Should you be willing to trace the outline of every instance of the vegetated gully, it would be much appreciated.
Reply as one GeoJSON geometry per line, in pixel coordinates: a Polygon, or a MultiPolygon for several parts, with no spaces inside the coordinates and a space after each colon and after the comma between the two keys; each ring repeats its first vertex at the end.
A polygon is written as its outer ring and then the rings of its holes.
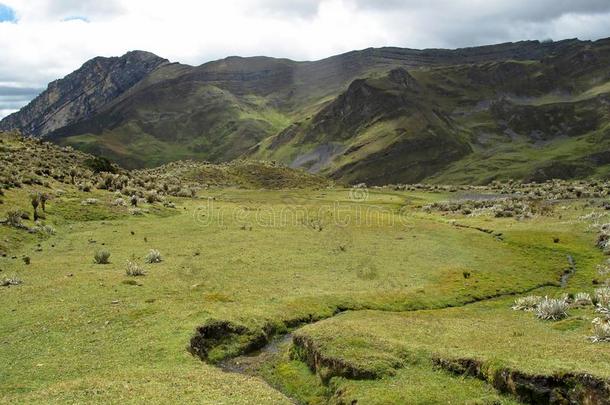
{"type": "MultiPolygon", "coordinates": [[[[303,326],[324,320],[330,317],[310,315],[307,319],[293,319],[285,321],[279,325],[269,323],[257,331],[242,325],[222,320],[210,320],[198,328],[188,347],[190,352],[204,361],[209,361],[208,354],[211,349],[232,342],[237,343],[238,349],[235,354],[213,364],[227,372],[239,373],[264,378],[260,372],[261,366],[279,356],[283,346],[290,344],[297,346],[307,355],[302,359],[314,373],[320,366],[332,371],[327,377],[339,376],[357,379],[375,379],[381,376],[370,375],[343,362],[337,365],[337,359],[325,359],[323,355],[315,352],[315,345],[305,339],[294,339],[292,332],[303,326]]],[[[508,369],[495,370],[491,374],[483,371],[488,367],[482,362],[475,359],[449,359],[434,357],[433,364],[449,372],[479,378],[491,384],[500,392],[513,395],[525,403],[540,404],[548,404],[577,403],[610,404],[610,382],[586,374],[565,374],[561,376],[529,375],[516,370],[508,369]]],[[[447,308],[453,306],[462,306],[503,297],[525,294],[547,287],[556,287],[565,288],[576,271],[576,264],[572,255],[567,255],[567,268],[561,272],[558,282],[548,282],[525,289],[466,299],[456,305],[449,304],[443,307],[428,308],[424,306],[411,308],[399,312],[447,308]]],[[[347,311],[360,310],[371,310],[388,311],[380,308],[356,307],[336,307],[331,317],[347,311]]],[[[464,226],[473,230],[484,232],[502,242],[497,234],[490,230],[464,226]]],[[[272,387],[283,393],[280,387],[272,387]]]]}

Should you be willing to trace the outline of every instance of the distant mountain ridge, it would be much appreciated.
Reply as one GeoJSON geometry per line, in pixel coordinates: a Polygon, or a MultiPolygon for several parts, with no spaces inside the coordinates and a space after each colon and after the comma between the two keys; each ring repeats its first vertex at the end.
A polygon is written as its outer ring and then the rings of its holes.
{"type": "Polygon", "coordinates": [[[452,50],[434,49],[370,48],[311,62],[302,62],[264,57],[231,57],[194,67],[170,62],[150,53],[135,51],[118,58],[94,58],[72,74],[50,84],[48,89],[24,108],[0,121],[0,129],[18,128],[22,132],[109,157],[127,167],[150,167],[182,158],[220,162],[242,157],[275,160],[350,182],[366,181],[372,184],[427,181],[480,183],[508,177],[536,180],[552,177],[607,176],[610,172],[606,155],[610,155],[609,103],[610,95],[610,39],[594,41],[569,40],[554,42],[527,41],[452,50]]]}

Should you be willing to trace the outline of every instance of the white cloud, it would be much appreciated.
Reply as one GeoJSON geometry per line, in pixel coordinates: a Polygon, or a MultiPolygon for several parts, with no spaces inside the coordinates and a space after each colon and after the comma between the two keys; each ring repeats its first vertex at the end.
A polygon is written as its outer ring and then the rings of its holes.
{"type": "Polygon", "coordinates": [[[302,60],[317,59],[355,49],[384,46],[396,46],[416,48],[468,46],[525,39],[566,38],[596,39],[610,35],[610,3],[606,0],[538,0],[431,0],[426,2],[411,0],[233,0],[214,1],[196,0],[153,1],[148,0],[0,0],[15,11],[19,21],[0,23],[0,82],[15,82],[21,87],[36,88],[44,87],[50,81],[64,76],[92,57],[119,55],[134,49],[147,50],[174,61],[197,64],[231,55],[264,55],[302,60]]]}

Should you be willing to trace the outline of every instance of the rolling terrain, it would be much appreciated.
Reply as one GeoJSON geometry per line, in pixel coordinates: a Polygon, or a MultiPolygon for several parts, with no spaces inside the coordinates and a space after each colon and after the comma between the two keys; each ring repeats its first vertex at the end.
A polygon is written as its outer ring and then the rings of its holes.
{"type": "Polygon", "coordinates": [[[0,120],[0,129],[18,129],[27,134],[109,158],[127,168],[153,167],[180,159],[204,160],[216,163],[242,158],[273,160],[331,177],[341,182],[377,184],[426,182],[464,184],[485,184],[497,179],[513,178],[539,182],[552,178],[603,178],[610,172],[610,39],[594,41],[569,40],[554,42],[527,41],[453,50],[384,48],[355,51],[310,63],[264,57],[231,57],[197,66],[172,63],[143,51],[131,52],[119,58],[95,58],[75,72],[49,85],[48,89],[20,111],[0,120]]]}
{"type": "Polygon", "coordinates": [[[198,162],[174,162],[154,169],[126,170],[79,151],[9,133],[0,133],[0,343],[0,397],[2,403],[64,403],[345,404],[427,404],[434,403],[521,404],[608,403],[610,396],[610,291],[608,181],[552,181],[540,184],[494,182],[488,186],[448,186],[425,185],[346,189],[318,176],[277,164],[243,161],[217,165],[198,162]],[[543,301],[558,304],[560,311],[542,310],[543,301]]]}

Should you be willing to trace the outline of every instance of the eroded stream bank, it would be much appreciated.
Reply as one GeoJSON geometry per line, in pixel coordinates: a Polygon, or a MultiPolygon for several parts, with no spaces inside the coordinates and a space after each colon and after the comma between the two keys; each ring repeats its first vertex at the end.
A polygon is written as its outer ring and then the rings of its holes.
{"type": "MultiPolygon", "coordinates": [[[[354,380],[377,380],[388,375],[372,373],[365,368],[359,368],[357,364],[329,356],[322,351],[314,339],[307,338],[298,332],[303,326],[316,324],[329,318],[311,316],[309,318],[289,321],[279,324],[268,324],[258,330],[227,321],[212,320],[199,328],[191,341],[190,351],[204,360],[209,361],[226,371],[241,373],[265,379],[271,386],[288,396],[290,395],[276,383],[269,380],[262,370],[282,358],[302,362],[330,392],[329,400],[333,396],[331,378],[338,377],[354,380]],[[222,353],[226,357],[216,360],[218,353],[222,353]]],[[[529,374],[516,369],[503,367],[497,368],[492,364],[472,358],[450,358],[431,355],[431,367],[444,370],[452,374],[480,379],[501,393],[508,394],[525,403],[542,404],[610,404],[610,388],[608,381],[588,374],[570,373],[559,375],[529,374]]],[[[470,304],[511,295],[526,294],[543,287],[559,287],[558,283],[550,283],[517,293],[503,294],[461,303],[460,307],[470,304]]],[[[359,311],[343,308],[335,310],[334,315],[348,311],[359,311]]],[[[410,366],[407,362],[397,364],[396,369],[410,366]]],[[[573,259],[568,260],[572,274],[575,266],[573,259]]],[[[385,313],[401,313],[410,311],[378,311],[385,313]]]]}

